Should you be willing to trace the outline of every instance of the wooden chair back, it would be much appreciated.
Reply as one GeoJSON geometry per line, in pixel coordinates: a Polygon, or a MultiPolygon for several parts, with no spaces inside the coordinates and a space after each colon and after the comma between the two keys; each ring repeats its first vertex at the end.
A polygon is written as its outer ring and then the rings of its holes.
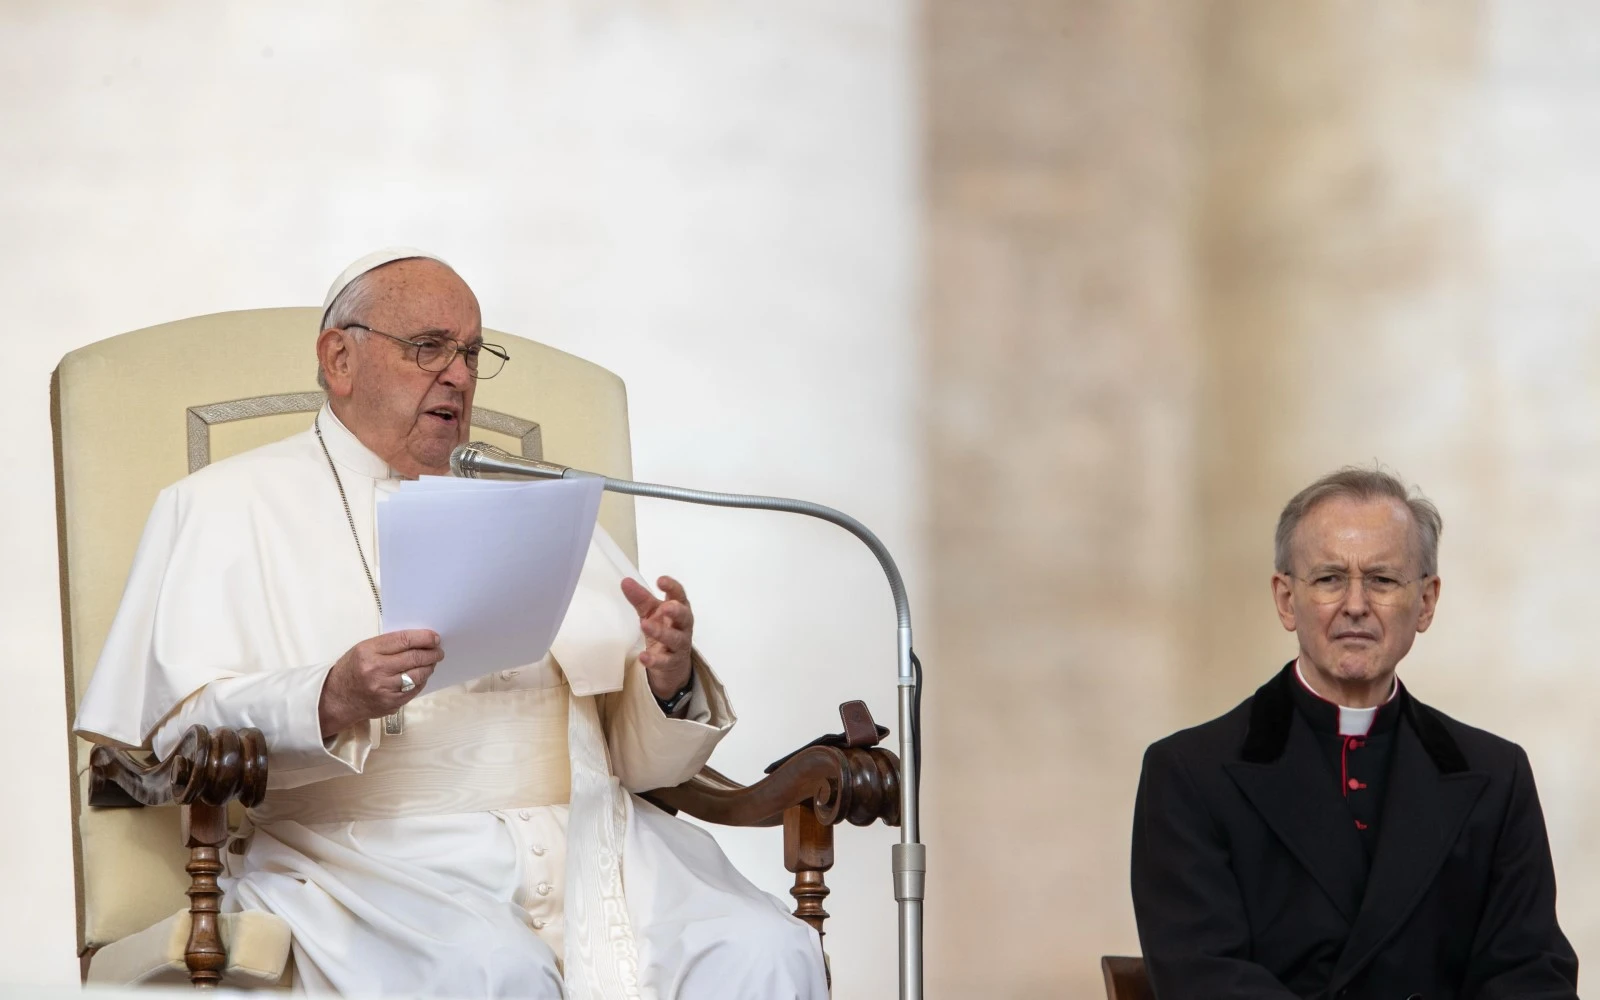
{"type": "Polygon", "coordinates": [[[1100,960],[1105,983],[1107,1000],[1154,1000],[1154,994],[1141,957],[1105,956],[1100,960]]]}

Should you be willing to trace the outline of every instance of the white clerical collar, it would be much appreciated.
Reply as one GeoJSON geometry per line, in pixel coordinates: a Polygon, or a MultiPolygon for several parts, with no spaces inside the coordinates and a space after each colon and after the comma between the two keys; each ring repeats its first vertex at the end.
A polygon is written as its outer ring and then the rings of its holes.
{"type": "MultiPolygon", "coordinates": [[[[1309,692],[1320,700],[1334,704],[1338,711],[1339,736],[1365,736],[1370,730],[1380,706],[1364,708],[1352,708],[1333,703],[1316,692],[1306,679],[1302,666],[1301,658],[1296,658],[1295,671],[1300,684],[1309,692]]],[[[1384,704],[1393,701],[1399,690],[1398,681],[1396,677],[1392,682],[1391,692],[1384,704]]]]}
{"type": "Polygon", "coordinates": [[[317,422],[330,455],[337,463],[357,473],[376,480],[402,478],[384,460],[369,449],[337,418],[329,405],[325,403],[317,418],[317,422]]]}

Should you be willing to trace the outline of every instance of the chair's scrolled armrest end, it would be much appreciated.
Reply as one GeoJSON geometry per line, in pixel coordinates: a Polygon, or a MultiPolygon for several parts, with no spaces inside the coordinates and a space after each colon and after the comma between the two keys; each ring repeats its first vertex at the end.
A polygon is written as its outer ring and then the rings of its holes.
{"type": "Polygon", "coordinates": [[[746,787],[707,767],[683,784],[646,793],[645,798],[670,813],[682,812],[704,821],[729,826],[774,826],[783,823],[786,809],[809,805],[817,823],[829,827],[845,821],[864,827],[881,820],[889,826],[899,825],[899,760],[892,752],[877,746],[889,730],[876,724],[864,702],[850,701],[839,706],[844,732],[825,735],[768,766],[765,778],[746,787]]]}
{"type": "Polygon", "coordinates": [[[88,801],[95,808],[119,808],[201,803],[220,806],[236,800],[247,807],[259,804],[266,792],[268,758],[265,739],[259,729],[210,728],[197,725],[189,728],[171,753],[162,761],[142,760],[133,752],[101,744],[91,752],[88,801]]]}
{"type": "Polygon", "coordinates": [[[651,791],[643,797],[671,813],[681,812],[713,824],[752,827],[781,825],[785,810],[795,806],[808,805],[822,824],[831,826],[846,821],[862,827],[881,820],[890,826],[899,824],[899,763],[894,754],[884,749],[810,745],[785,759],[771,773],[752,785],[743,786],[707,767],[683,785],[651,791]]]}

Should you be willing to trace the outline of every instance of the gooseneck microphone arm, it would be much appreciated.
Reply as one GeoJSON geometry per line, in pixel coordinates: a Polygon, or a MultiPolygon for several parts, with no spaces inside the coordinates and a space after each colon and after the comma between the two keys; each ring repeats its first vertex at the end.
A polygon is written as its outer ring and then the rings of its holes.
{"type": "Polygon", "coordinates": [[[871,530],[855,518],[835,509],[803,500],[705,491],[616,479],[547,462],[521,458],[487,443],[473,442],[456,447],[450,457],[452,474],[467,478],[601,479],[606,490],[618,493],[722,507],[771,510],[806,515],[833,523],[855,535],[873,552],[888,580],[896,611],[900,750],[900,840],[892,849],[893,884],[899,911],[900,1000],[921,1000],[923,993],[922,909],[926,872],[926,854],[919,832],[920,722],[920,664],[913,651],[910,611],[903,579],[889,551],[871,530]]]}

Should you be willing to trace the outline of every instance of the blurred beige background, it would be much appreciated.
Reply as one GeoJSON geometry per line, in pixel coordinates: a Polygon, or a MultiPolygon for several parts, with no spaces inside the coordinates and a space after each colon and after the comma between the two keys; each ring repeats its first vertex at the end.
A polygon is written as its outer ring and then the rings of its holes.
{"type": "MultiPolygon", "coordinates": [[[[1280,503],[1313,476],[1344,463],[1383,461],[1436,499],[1444,513],[1441,616],[1402,668],[1414,691],[1446,712],[1523,743],[1535,763],[1555,851],[1564,926],[1583,959],[1600,953],[1599,859],[1588,623],[1600,601],[1600,404],[1600,186],[1600,12],[1581,0],[1419,1],[849,0],[644,0],[424,3],[12,2],[0,7],[0,238],[12,362],[4,450],[0,751],[13,761],[13,822],[0,832],[2,895],[28,904],[0,908],[0,980],[74,981],[46,395],[48,371],[66,350],[138,326],[213,310],[314,302],[344,262],[384,242],[417,242],[453,259],[479,292],[489,322],[605,363],[628,379],[641,477],[815,498],[855,513],[881,533],[908,571],[928,685],[929,994],[942,997],[1098,996],[1098,955],[1137,951],[1125,876],[1132,795],[1147,742],[1231,708],[1294,652],[1267,599],[1271,532],[1280,503]]],[[[825,526],[640,504],[643,567],[690,581],[710,658],[728,675],[743,722],[713,763],[742,776],[831,724],[833,702],[864,694],[882,720],[893,717],[888,599],[869,556],[825,526]]],[[[828,940],[841,999],[892,995],[895,969],[886,829],[843,835],[828,940]]],[[[784,891],[775,836],[723,835],[737,863],[766,889],[784,891]]]]}
{"type": "Polygon", "coordinates": [[[1127,836],[1141,753],[1147,742],[1230,709],[1295,652],[1268,600],[1272,529],[1281,503],[1316,475],[1345,463],[1385,462],[1436,500],[1444,513],[1441,615],[1401,668],[1423,700],[1526,746],[1540,783],[1561,885],[1560,916],[1582,959],[1600,950],[1599,866],[1591,623],[1600,604],[1600,407],[1600,282],[1600,30],[1594,5],[1569,2],[1047,2],[930,0],[923,18],[927,257],[925,441],[932,506],[926,556],[931,647],[932,944],[942,996],[1096,996],[1095,955],[1137,951],[1127,892],[1127,836]]]}

